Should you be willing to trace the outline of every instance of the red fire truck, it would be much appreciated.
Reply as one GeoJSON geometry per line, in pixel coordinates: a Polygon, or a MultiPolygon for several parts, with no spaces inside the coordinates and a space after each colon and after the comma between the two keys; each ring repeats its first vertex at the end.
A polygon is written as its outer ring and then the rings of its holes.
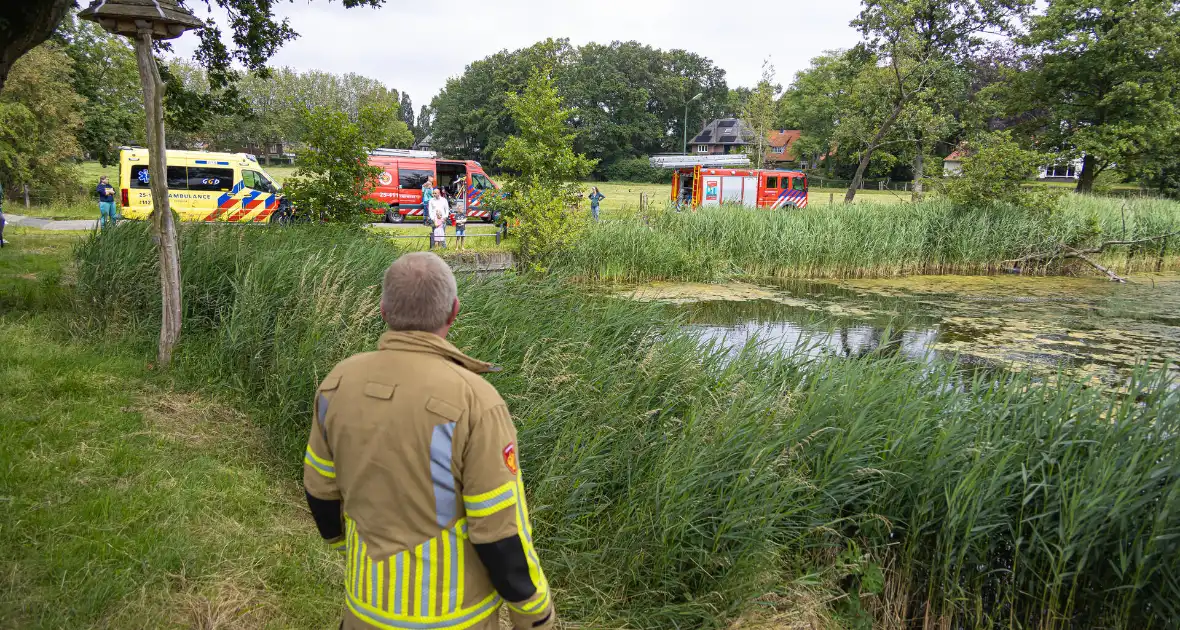
{"type": "Polygon", "coordinates": [[[401,223],[408,217],[424,217],[421,189],[429,177],[434,177],[435,187],[448,191],[448,195],[459,193],[465,195],[468,218],[492,222],[495,218],[483,203],[485,195],[494,194],[500,187],[488,177],[478,162],[472,161],[438,159],[436,152],[393,149],[377,149],[370,154],[369,164],[383,169],[378,176],[378,186],[366,197],[379,205],[371,210],[375,214],[382,215],[387,223],[401,223]]]}
{"type": "Polygon", "coordinates": [[[805,208],[808,202],[808,185],[806,176],[802,171],[754,169],[748,169],[748,158],[743,155],[720,155],[712,156],[674,155],[651,157],[652,167],[674,169],[671,197],[672,202],[692,207],[717,206],[724,204],[738,204],[750,207],[777,209],[790,207],[805,208]]]}

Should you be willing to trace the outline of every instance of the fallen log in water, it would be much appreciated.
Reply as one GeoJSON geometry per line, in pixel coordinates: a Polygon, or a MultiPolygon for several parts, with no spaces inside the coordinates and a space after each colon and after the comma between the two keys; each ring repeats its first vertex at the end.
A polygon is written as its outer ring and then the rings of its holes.
{"type": "Polygon", "coordinates": [[[1113,281],[1126,283],[1126,279],[1119,276],[1111,270],[1098,263],[1087,255],[1100,253],[1110,247],[1122,245],[1136,245],[1166,239],[1175,235],[1180,234],[1180,230],[1141,239],[1104,241],[1096,247],[1085,249],[1077,249],[1062,243],[1058,243],[1058,249],[1052,252],[1032,254],[1019,258],[1005,260],[1001,263],[1013,264],[1018,270],[1023,263],[1038,262],[1050,263],[1054,260],[1074,258],[1079,259],[1089,264],[1106,275],[1113,281]]]}

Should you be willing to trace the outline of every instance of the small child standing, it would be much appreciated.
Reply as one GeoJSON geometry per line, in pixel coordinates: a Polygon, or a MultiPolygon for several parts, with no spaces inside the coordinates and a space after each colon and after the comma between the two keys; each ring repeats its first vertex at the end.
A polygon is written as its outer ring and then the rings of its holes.
{"type": "Polygon", "coordinates": [[[465,195],[460,191],[454,198],[451,208],[451,211],[455,228],[455,235],[457,239],[458,249],[463,249],[465,238],[465,228],[467,220],[467,215],[465,195]]]}

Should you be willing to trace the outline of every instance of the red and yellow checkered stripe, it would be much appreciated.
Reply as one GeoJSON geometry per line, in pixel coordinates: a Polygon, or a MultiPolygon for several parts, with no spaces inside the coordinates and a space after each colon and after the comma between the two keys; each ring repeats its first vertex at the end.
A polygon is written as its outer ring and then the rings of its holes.
{"type": "Polygon", "coordinates": [[[232,222],[263,222],[268,220],[270,216],[278,207],[280,199],[278,195],[247,189],[242,182],[237,182],[230,191],[219,196],[217,200],[217,208],[199,220],[207,222],[217,221],[232,222]]]}

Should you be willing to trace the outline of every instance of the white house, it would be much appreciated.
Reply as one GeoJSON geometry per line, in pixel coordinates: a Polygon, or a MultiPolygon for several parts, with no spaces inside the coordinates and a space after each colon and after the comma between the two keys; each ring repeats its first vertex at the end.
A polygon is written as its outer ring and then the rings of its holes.
{"type": "MultiPolygon", "coordinates": [[[[1080,157],[1071,161],[1060,162],[1056,164],[1043,166],[1038,169],[1038,181],[1075,182],[1079,179],[1082,169],[1083,161],[1080,157]]],[[[968,149],[961,147],[943,159],[944,175],[949,176],[956,176],[962,174],[962,161],[972,153],[968,149]]]]}
{"type": "Polygon", "coordinates": [[[1054,165],[1044,166],[1039,169],[1038,180],[1043,181],[1075,182],[1078,180],[1083,169],[1083,159],[1080,157],[1071,161],[1061,162],[1054,165]]]}
{"type": "Polygon", "coordinates": [[[949,176],[956,176],[962,174],[962,161],[969,154],[965,148],[958,148],[943,160],[944,171],[944,175],[949,176]]]}

